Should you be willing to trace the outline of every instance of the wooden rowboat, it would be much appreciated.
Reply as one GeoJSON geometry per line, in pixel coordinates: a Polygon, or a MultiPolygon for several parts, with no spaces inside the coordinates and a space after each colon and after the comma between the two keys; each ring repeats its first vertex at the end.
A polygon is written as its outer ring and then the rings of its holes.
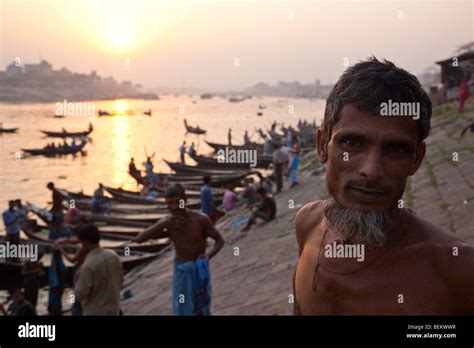
{"type": "Polygon", "coordinates": [[[209,145],[216,152],[220,150],[221,149],[225,151],[226,148],[234,150],[242,150],[255,149],[259,152],[263,152],[263,144],[254,143],[254,142],[250,143],[246,145],[234,145],[222,144],[205,141],[207,145],[209,145]]]}
{"type": "Polygon", "coordinates": [[[247,172],[244,170],[240,170],[230,169],[226,170],[220,169],[221,170],[212,169],[208,169],[197,166],[191,166],[180,163],[175,162],[171,162],[164,160],[165,163],[174,171],[180,175],[199,175],[203,176],[226,175],[236,175],[236,177],[243,175],[245,176],[250,174],[253,172],[247,172]]]}
{"type": "MultiPolygon", "coordinates": [[[[19,288],[23,287],[23,281],[22,268],[24,259],[17,262],[8,261],[2,258],[0,260],[0,279],[3,279],[0,283],[0,290],[8,290],[14,288],[19,288]]],[[[156,258],[161,253],[147,253],[136,251],[132,251],[128,256],[124,255],[124,253],[117,253],[120,259],[124,271],[126,272],[141,264],[148,262],[156,258]]],[[[46,252],[40,260],[43,264],[43,275],[40,280],[40,286],[42,287],[48,285],[48,269],[51,264],[52,254],[46,252]]],[[[72,274],[73,265],[63,257],[63,260],[67,268],[69,276],[72,274]]],[[[68,279],[66,286],[72,286],[72,279],[68,279]]]]}
{"type": "Polygon", "coordinates": [[[198,128],[200,127],[192,127],[188,125],[186,120],[184,120],[185,127],[187,132],[190,133],[201,135],[199,134],[204,134],[208,131],[198,128]]]}
{"type": "MultiPolygon", "coordinates": [[[[108,233],[101,233],[101,239],[100,244],[102,248],[108,249],[112,249],[122,253],[127,246],[130,251],[137,251],[154,253],[159,251],[171,243],[168,237],[143,243],[142,244],[130,242],[127,236],[113,236],[111,240],[108,233]]],[[[26,224],[22,228],[23,232],[27,235],[30,240],[39,241],[45,246],[49,246],[50,250],[53,246],[53,242],[48,237],[49,233],[49,229],[45,226],[26,224]]]]}
{"type": "MultiPolygon", "coordinates": [[[[161,218],[162,218],[167,214],[95,214],[90,212],[82,211],[81,213],[89,222],[102,222],[108,225],[123,226],[145,228],[156,222],[161,218]]],[[[40,219],[48,224],[52,222],[52,214],[46,210],[38,207],[33,204],[27,202],[27,206],[29,211],[37,215],[40,219]]]]}
{"type": "Polygon", "coordinates": [[[61,138],[74,137],[80,138],[81,137],[86,137],[93,131],[93,127],[92,124],[89,124],[89,128],[87,131],[75,132],[71,132],[63,131],[59,132],[51,131],[40,130],[42,133],[49,137],[61,138]]]}
{"type": "Polygon", "coordinates": [[[0,128],[0,134],[5,133],[16,133],[19,128],[0,128]]]}
{"type": "MultiPolygon", "coordinates": [[[[104,185],[104,189],[114,197],[118,197],[135,198],[142,199],[145,198],[141,196],[140,192],[136,191],[131,191],[120,188],[113,188],[105,186],[104,185]]],[[[188,189],[183,185],[186,191],[186,198],[200,198],[200,190],[188,189]]],[[[214,190],[214,196],[223,196],[224,192],[223,190],[214,190]]],[[[159,188],[159,194],[163,197],[166,190],[165,188],[159,188]]],[[[163,202],[164,204],[164,200],[162,198],[163,202]]],[[[158,200],[161,198],[157,198],[158,200]]]]}
{"type": "MultiPolygon", "coordinates": [[[[198,167],[213,169],[252,169],[249,162],[247,163],[220,163],[217,158],[213,158],[197,155],[191,155],[190,153],[190,157],[198,164],[198,167]]],[[[272,157],[268,156],[257,156],[255,163],[257,168],[268,168],[272,162],[272,157]]]]}
{"type": "Polygon", "coordinates": [[[81,142],[79,145],[67,147],[54,148],[54,149],[50,148],[46,149],[47,148],[39,149],[23,149],[21,150],[33,156],[35,156],[42,155],[48,157],[71,154],[75,154],[79,152],[83,149],[87,142],[81,142]]]}

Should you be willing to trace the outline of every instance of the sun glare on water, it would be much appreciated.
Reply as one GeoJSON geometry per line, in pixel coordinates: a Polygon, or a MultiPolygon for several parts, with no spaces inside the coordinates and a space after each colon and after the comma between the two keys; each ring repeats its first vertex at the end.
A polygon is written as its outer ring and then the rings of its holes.
{"type": "Polygon", "coordinates": [[[114,102],[114,109],[117,115],[124,115],[128,113],[129,109],[128,102],[124,100],[117,100],[115,101],[114,102]]]}

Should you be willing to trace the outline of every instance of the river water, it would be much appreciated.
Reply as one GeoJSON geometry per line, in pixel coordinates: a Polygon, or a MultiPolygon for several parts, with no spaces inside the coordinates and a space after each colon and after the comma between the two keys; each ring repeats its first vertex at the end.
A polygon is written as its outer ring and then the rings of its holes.
{"type": "Polygon", "coordinates": [[[115,187],[122,186],[127,189],[136,189],[136,183],[128,174],[128,162],[133,156],[139,168],[146,158],[145,151],[149,154],[155,153],[154,159],[155,171],[170,172],[169,168],[162,160],[178,161],[179,155],[178,149],[183,140],[195,143],[198,154],[207,154],[212,151],[203,140],[227,143],[227,129],[231,127],[235,144],[243,143],[243,134],[246,129],[255,141],[261,141],[255,129],[260,127],[269,129],[272,121],[295,125],[300,118],[321,123],[326,101],[320,100],[264,97],[247,99],[242,102],[232,103],[226,98],[219,97],[203,100],[196,96],[183,95],[179,96],[167,95],[158,100],[114,100],[93,102],[96,110],[102,109],[124,115],[109,117],[67,116],[63,118],[53,118],[57,103],[30,103],[16,104],[0,103],[0,120],[4,128],[19,127],[18,133],[0,135],[0,202],[2,210],[6,208],[8,199],[20,198],[44,207],[50,199],[50,193],[45,186],[50,181],[55,182],[56,186],[73,190],[82,190],[90,194],[99,182],[115,187]],[[41,148],[54,139],[44,137],[40,130],[61,131],[62,127],[69,131],[79,131],[86,130],[90,121],[93,125],[92,142],[86,145],[86,155],[68,156],[55,158],[37,157],[18,157],[22,148],[41,148]],[[192,127],[198,125],[208,132],[203,136],[185,134],[184,117],[192,127]],[[152,109],[152,117],[143,115],[143,110],[152,109]],[[265,109],[259,110],[259,105],[265,105],[265,109]],[[264,116],[256,116],[260,110],[264,116]]]}

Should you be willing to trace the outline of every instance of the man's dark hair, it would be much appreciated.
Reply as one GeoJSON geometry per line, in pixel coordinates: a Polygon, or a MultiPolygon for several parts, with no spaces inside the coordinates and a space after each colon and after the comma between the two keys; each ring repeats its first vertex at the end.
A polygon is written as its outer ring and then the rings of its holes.
{"type": "Polygon", "coordinates": [[[17,293],[22,294],[20,295],[24,296],[24,293],[22,289],[20,288],[13,288],[11,289],[10,289],[7,299],[8,300],[12,300],[12,297],[17,293]]]}
{"type": "Polygon", "coordinates": [[[175,184],[177,185],[168,188],[165,193],[165,198],[179,198],[186,199],[185,190],[183,186],[179,184],[175,184]]]}
{"type": "Polygon", "coordinates": [[[211,176],[207,176],[209,175],[203,177],[203,179],[204,183],[207,184],[211,183],[211,176]]]}
{"type": "Polygon", "coordinates": [[[415,102],[420,103],[420,117],[417,121],[419,128],[419,144],[429,135],[432,107],[431,101],[416,77],[405,70],[398,67],[388,60],[380,61],[373,56],[348,68],[339,79],[329,94],[326,104],[324,119],[322,127],[325,134],[330,138],[332,128],[338,120],[343,106],[347,104],[351,104],[360,111],[380,115],[380,108],[382,103],[387,103],[390,99],[394,102],[415,102]]]}
{"type": "Polygon", "coordinates": [[[49,182],[47,185],[48,190],[49,189],[53,189],[54,187],[54,183],[53,182],[49,182]]]}
{"type": "Polygon", "coordinates": [[[94,224],[90,223],[77,227],[76,232],[77,236],[80,241],[87,241],[93,244],[98,244],[100,240],[100,233],[98,229],[94,224]]]}
{"type": "Polygon", "coordinates": [[[184,188],[184,186],[179,183],[177,183],[173,186],[168,188],[165,192],[165,198],[181,198],[186,199],[186,191],[184,188]]]}

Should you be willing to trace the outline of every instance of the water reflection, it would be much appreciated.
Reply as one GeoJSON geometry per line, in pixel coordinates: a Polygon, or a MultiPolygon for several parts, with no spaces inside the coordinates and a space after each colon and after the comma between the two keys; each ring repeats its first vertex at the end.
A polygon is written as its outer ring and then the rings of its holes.
{"type": "MultiPolygon", "coordinates": [[[[147,154],[156,153],[153,162],[156,171],[167,172],[171,171],[162,159],[176,161],[179,157],[178,148],[185,139],[188,146],[194,141],[200,154],[208,154],[212,151],[203,140],[227,143],[227,130],[232,127],[232,133],[237,143],[242,143],[242,135],[246,129],[251,134],[259,127],[265,130],[275,120],[280,124],[296,124],[299,118],[310,120],[315,118],[319,121],[324,112],[325,102],[321,100],[316,102],[303,99],[289,99],[282,102],[276,98],[254,98],[241,103],[229,103],[227,99],[215,98],[208,100],[184,96],[177,98],[164,96],[159,100],[118,100],[96,101],[96,110],[105,110],[116,116],[96,117],[92,119],[94,130],[90,135],[91,141],[85,148],[88,156],[66,156],[54,158],[26,158],[15,162],[15,153],[24,148],[38,148],[54,140],[44,138],[39,129],[59,131],[64,128],[70,131],[79,131],[87,129],[90,118],[83,116],[71,116],[59,119],[50,117],[54,111],[55,103],[12,104],[0,103],[0,122],[9,127],[20,127],[18,133],[0,137],[0,205],[5,208],[9,199],[21,198],[45,207],[50,200],[50,193],[44,188],[49,181],[55,181],[59,186],[75,191],[83,190],[91,195],[99,182],[112,186],[124,185],[126,189],[137,189],[136,183],[128,174],[128,163],[132,155],[141,170],[147,154]],[[189,123],[208,130],[206,136],[198,136],[184,133],[183,118],[187,119],[189,123]],[[260,103],[267,106],[263,116],[257,117],[260,103]],[[143,110],[153,109],[153,116],[143,115],[143,110]],[[288,105],[294,105],[295,114],[288,114],[288,105]],[[179,105],[185,105],[185,114],[179,114],[179,105]]],[[[257,141],[257,134],[252,138],[257,141]]]]}
{"type": "Polygon", "coordinates": [[[129,106],[127,101],[119,99],[114,101],[113,107],[116,115],[125,115],[129,114],[129,106]]]}
{"type": "Polygon", "coordinates": [[[131,151],[132,146],[131,141],[130,119],[126,116],[116,116],[111,119],[112,126],[111,129],[111,140],[110,142],[113,155],[112,162],[112,170],[111,177],[114,185],[122,185],[126,180],[128,176],[127,170],[128,166],[128,162],[131,156],[131,151]]]}

